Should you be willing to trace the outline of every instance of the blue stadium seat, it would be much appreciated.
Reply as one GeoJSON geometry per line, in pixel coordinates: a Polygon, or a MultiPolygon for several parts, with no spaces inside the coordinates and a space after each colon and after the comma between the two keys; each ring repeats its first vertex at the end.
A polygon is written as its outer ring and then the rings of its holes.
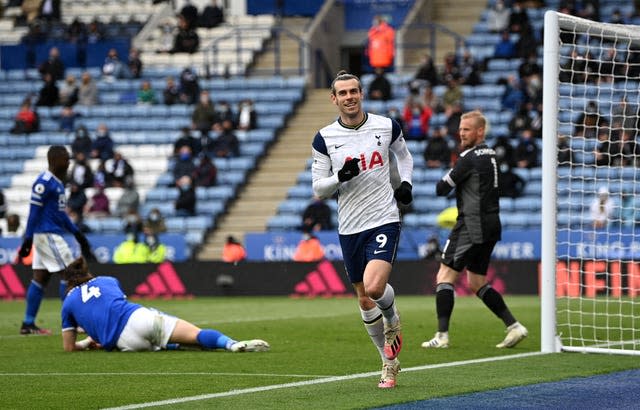
{"type": "Polygon", "coordinates": [[[301,220],[299,215],[289,214],[285,214],[281,215],[277,215],[270,217],[267,223],[267,230],[297,230],[300,225],[301,220]]]}

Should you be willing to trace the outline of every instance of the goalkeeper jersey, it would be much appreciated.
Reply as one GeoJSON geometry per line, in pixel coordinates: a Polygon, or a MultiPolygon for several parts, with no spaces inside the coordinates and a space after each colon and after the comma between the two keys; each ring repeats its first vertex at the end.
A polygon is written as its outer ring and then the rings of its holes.
{"type": "Polygon", "coordinates": [[[395,200],[391,179],[391,174],[398,174],[400,181],[412,182],[413,160],[405,142],[400,126],[396,121],[379,115],[366,113],[363,122],[356,126],[348,126],[342,123],[340,119],[321,129],[316,135],[312,144],[312,177],[314,194],[322,198],[330,198],[337,190],[338,196],[338,232],[343,235],[355,234],[369,229],[400,220],[399,211],[395,200]],[[341,183],[338,179],[337,173],[343,167],[345,160],[359,158],[360,174],[349,181],[341,183]],[[397,168],[390,172],[391,165],[397,168]]]}

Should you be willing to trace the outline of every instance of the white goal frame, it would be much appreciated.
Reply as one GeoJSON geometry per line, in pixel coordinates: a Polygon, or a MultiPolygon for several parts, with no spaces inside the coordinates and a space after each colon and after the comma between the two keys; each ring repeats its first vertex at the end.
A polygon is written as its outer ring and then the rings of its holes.
{"type": "MultiPolygon", "coordinates": [[[[607,37],[614,37],[618,34],[624,34],[632,31],[636,33],[640,32],[640,26],[617,25],[596,22],[552,11],[546,11],[544,18],[543,114],[542,163],[542,218],[540,295],[541,299],[541,352],[548,353],[566,351],[634,355],[640,355],[640,350],[631,350],[623,348],[612,348],[606,343],[591,346],[587,344],[568,346],[564,346],[558,328],[556,284],[556,273],[558,258],[557,250],[558,226],[558,193],[558,139],[560,110],[559,99],[561,53],[560,28],[572,28],[578,33],[584,33],[607,37]]],[[[640,43],[640,34],[636,40],[640,43]]]]}

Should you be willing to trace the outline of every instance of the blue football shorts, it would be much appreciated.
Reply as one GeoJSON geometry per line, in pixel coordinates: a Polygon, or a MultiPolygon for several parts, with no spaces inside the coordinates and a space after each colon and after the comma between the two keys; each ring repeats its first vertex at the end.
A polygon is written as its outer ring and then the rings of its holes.
{"type": "Polygon", "coordinates": [[[400,222],[394,222],[370,229],[359,233],[347,235],[339,235],[345,267],[351,283],[355,283],[362,282],[364,271],[368,262],[374,259],[384,260],[392,264],[395,260],[400,233],[400,222]]]}

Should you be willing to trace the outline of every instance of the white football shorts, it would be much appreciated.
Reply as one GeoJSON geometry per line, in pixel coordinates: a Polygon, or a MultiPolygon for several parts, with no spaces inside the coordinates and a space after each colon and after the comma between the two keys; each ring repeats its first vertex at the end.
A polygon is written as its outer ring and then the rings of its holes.
{"type": "Polygon", "coordinates": [[[156,351],[165,348],[177,324],[178,318],[150,308],[142,307],[133,312],[123,330],[118,340],[117,345],[118,349],[122,351],[156,351]]]}
{"type": "Polygon", "coordinates": [[[63,237],[57,234],[49,233],[38,233],[34,234],[33,243],[34,248],[32,266],[33,269],[44,269],[51,273],[63,271],[74,259],[71,249],[63,237]]]}

